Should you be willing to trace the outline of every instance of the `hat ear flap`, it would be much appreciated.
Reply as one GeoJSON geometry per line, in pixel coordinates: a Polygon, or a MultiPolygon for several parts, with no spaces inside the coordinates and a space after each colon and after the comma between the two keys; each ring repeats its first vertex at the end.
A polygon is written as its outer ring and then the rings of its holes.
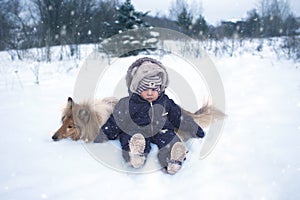
{"type": "Polygon", "coordinates": [[[128,71],[126,77],[126,82],[128,89],[132,83],[133,78],[136,73],[138,69],[137,65],[136,67],[134,67],[130,70],[132,71],[128,71]]]}
{"type": "Polygon", "coordinates": [[[131,73],[131,77],[133,77],[135,75],[138,68],[136,67],[132,69],[131,73]]]}

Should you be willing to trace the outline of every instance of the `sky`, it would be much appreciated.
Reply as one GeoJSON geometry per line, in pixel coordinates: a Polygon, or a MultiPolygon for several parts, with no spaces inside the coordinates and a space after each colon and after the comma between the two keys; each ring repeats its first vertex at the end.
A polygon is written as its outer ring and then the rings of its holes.
{"type": "MultiPolygon", "coordinates": [[[[247,12],[253,9],[258,7],[260,0],[221,0],[223,1],[217,0],[191,0],[188,2],[197,2],[192,5],[202,5],[202,12],[204,16],[208,23],[214,25],[218,24],[222,20],[234,20],[244,18],[247,16],[247,12]]],[[[169,10],[172,0],[153,0],[149,1],[141,0],[132,0],[133,4],[138,11],[151,11],[149,15],[155,15],[158,13],[168,15],[169,10]]],[[[291,9],[293,13],[297,16],[299,16],[300,10],[300,0],[289,0],[291,9]]]]}

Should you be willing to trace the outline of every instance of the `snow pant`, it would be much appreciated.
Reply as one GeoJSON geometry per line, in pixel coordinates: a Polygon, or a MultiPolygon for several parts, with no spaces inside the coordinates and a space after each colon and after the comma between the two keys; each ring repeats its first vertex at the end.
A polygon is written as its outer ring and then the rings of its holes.
{"type": "MultiPolygon", "coordinates": [[[[145,138],[146,143],[145,146],[144,155],[147,156],[151,149],[151,145],[149,144],[153,143],[157,145],[159,149],[158,156],[159,161],[162,167],[166,167],[170,158],[170,154],[172,146],[177,142],[181,140],[174,131],[167,131],[165,132],[160,132],[155,135],[151,137],[145,138]]],[[[129,142],[132,136],[125,133],[121,133],[119,136],[120,144],[121,142],[122,152],[123,157],[127,163],[130,161],[129,152],[129,142]]]]}

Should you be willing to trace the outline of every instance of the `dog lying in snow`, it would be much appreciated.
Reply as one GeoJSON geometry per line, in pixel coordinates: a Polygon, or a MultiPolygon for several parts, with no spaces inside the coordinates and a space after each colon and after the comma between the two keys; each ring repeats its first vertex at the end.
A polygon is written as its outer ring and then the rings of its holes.
{"type": "MultiPolygon", "coordinates": [[[[78,140],[82,140],[86,142],[92,142],[96,137],[99,131],[99,129],[106,121],[109,117],[118,101],[118,99],[111,97],[100,99],[91,100],[81,103],[75,103],[73,99],[69,97],[66,105],[62,113],[62,125],[55,133],[52,137],[53,141],[58,141],[65,138],[70,138],[76,141],[78,140]]],[[[182,111],[191,116],[198,125],[203,128],[207,127],[216,119],[222,119],[226,115],[213,106],[206,103],[203,107],[194,113],[184,110],[182,111]]],[[[183,141],[187,141],[188,139],[192,138],[192,136],[178,130],[176,133],[180,136],[183,141]]]]}

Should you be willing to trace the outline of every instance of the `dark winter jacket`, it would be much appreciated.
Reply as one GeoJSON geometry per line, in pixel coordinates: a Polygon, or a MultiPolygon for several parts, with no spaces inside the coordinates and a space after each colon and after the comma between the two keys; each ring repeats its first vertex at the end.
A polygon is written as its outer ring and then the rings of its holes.
{"type": "Polygon", "coordinates": [[[198,126],[191,117],[183,113],[178,105],[166,95],[162,92],[156,101],[150,103],[142,98],[137,94],[133,93],[128,97],[122,98],[115,107],[113,112],[107,121],[102,127],[100,131],[104,133],[109,139],[116,139],[122,131],[127,134],[132,135],[138,133],[142,133],[146,137],[151,137],[160,132],[162,133],[168,131],[174,131],[179,128],[182,131],[198,137],[204,137],[204,133],[201,127],[198,126]]]}
{"type": "Polygon", "coordinates": [[[164,146],[161,143],[172,140],[173,134],[176,129],[178,129],[194,137],[204,137],[204,132],[194,121],[191,117],[183,113],[180,107],[173,102],[164,92],[169,83],[168,74],[165,66],[160,62],[152,58],[146,57],[137,60],[128,68],[126,76],[126,83],[128,88],[129,96],[121,99],[115,107],[113,112],[107,121],[100,129],[100,132],[94,142],[102,142],[107,139],[116,139],[120,134],[123,138],[124,134],[128,136],[138,133],[142,133],[146,138],[155,136],[155,143],[159,146],[164,146]],[[137,94],[137,89],[140,82],[144,77],[153,75],[160,76],[162,83],[160,88],[161,92],[157,100],[151,103],[145,100],[137,94]],[[163,137],[169,137],[167,139],[163,137]]]}

